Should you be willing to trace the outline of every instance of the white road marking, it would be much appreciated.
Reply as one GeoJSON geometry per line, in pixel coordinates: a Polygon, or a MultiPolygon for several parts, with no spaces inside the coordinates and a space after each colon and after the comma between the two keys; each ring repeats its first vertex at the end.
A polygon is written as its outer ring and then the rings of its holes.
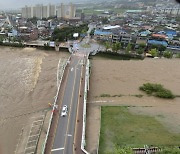
{"type": "Polygon", "coordinates": [[[71,69],[71,73],[73,70],[73,66],[71,69]]]}
{"type": "Polygon", "coordinates": [[[67,136],[73,136],[71,134],[67,134],[67,136]]]}
{"type": "Polygon", "coordinates": [[[64,150],[64,148],[59,148],[55,149],[52,149],[51,152],[56,151],[64,150]]]}

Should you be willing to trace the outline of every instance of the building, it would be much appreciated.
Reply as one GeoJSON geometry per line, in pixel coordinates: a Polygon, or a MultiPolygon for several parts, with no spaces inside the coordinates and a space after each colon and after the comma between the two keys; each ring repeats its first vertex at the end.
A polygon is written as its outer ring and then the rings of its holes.
{"type": "Polygon", "coordinates": [[[54,5],[49,4],[47,7],[47,18],[50,17],[55,17],[56,15],[56,6],[54,5]]]}
{"type": "Polygon", "coordinates": [[[35,11],[34,9],[35,12],[35,16],[32,17],[38,17],[36,18],[42,19],[43,15],[43,5],[39,4],[34,7],[35,11]]]}
{"type": "Polygon", "coordinates": [[[32,7],[24,6],[26,7],[22,8],[22,17],[25,18],[31,18],[32,16],[32,7]]]}
{"type": "Polygon", "coordinates": [[[94,33],[94,37],[98,40],[111,41],[112,39],[112,32],[106,30],[100,29],[96,29],[94,33]]]}
{"type": "Polygon", "coordinates": [[[46,5],[38,4],[38,5],[31,7],[26,6],[22,8],[22,17],[25,18],[31,18],[35,17],[39,19],[53,17],[57,16],[56,15],[56,6],[54,5],[50,5],[52,4],[46,5]]]}
{"type": "Polygon", "coordinates": [[[67,5],[64,5],[62,2],[61,5],[57,6],[57,18],[72,19],[74,18],[76,13],[76,9],[75,5],[74,5],[71,3],[67,5]]]}
{"type": "Polygon", "coordinates": [[[157,8],[157,12],[160,13],[165,14],[176,15],[176,16],[180,15],[180,7],[176,6],[172,7],[163,7],[165,8],[159,7],[157,8]]]}
{"type": "Polygon", "coordinates": [[[147,42],[148,46],[153,45],[161,45],[167,47],[168,45],[168,43],[166,41],[162,40],[150,40],[150,38],[147,42]]]}
{"type": "Polygon", "coordinates": [[[42,6],[42,18],[48,18],[49,17],[48,14],[48,6],[42,6]]]}

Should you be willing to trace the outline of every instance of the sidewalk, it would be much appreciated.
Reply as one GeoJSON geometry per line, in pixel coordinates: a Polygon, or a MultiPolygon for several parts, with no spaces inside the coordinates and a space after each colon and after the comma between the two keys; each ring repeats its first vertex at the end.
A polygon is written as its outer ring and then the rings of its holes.
{"type": "Polygon", "coordinates": [[[79,96],[80,97],[79,100],[79,102],[80,100],[79,105],[77,109],[78,115],[76,123],[75,133],[76,135],[74,139],[75,142],[74,151],[75,154],[84,154],[84,153],[81,149],[82,134],[83,122],[83,115],[84,99],[84,94],[85,78],[85,66],[83,69],[83,80],[81,80],[81,90],[80,88],[81,97],[79,96]]]}

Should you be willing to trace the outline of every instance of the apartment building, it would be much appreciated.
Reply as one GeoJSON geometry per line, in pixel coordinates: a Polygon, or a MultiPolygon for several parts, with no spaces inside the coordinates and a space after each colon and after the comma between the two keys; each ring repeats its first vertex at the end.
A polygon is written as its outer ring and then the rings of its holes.
{"type": "Polygon", "coordinates": [[[52,4],[46,5],[39,4],[37,5],[32,7],[28,6],[23,7],[22,10],[22,17],[25,18],[31,18],[36,17],[40,19],[45,18],[53,17],[57,16],[58,18],[73,19],[75,17],[76,9],[75,5],[74,5],[71,3],[66,5],[65,6],[62,2],[61,5],[55,6],[57,5],[50,5],[52,4]]]}
{"type": "Polygon", "coordinates": [[[74,5],[71,3],[67,5],[64,5],[62,2],[61,5],[57,6],[57,18],[74,19],[72,18],[74,18],[76,13],[76,9],[75,5],[74,5]]]}

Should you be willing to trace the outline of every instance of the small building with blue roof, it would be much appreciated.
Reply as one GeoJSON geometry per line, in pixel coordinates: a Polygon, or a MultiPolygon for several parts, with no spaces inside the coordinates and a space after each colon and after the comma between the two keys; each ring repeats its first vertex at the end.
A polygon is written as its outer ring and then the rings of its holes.
{"type": "Polygon", "coordinates": [[[163,40],[164,41],[156,40],[148,40],[147,43],[149,45],[162,45],[166,47],[168,46],[168,43],[167,42],[163,40]]]}

